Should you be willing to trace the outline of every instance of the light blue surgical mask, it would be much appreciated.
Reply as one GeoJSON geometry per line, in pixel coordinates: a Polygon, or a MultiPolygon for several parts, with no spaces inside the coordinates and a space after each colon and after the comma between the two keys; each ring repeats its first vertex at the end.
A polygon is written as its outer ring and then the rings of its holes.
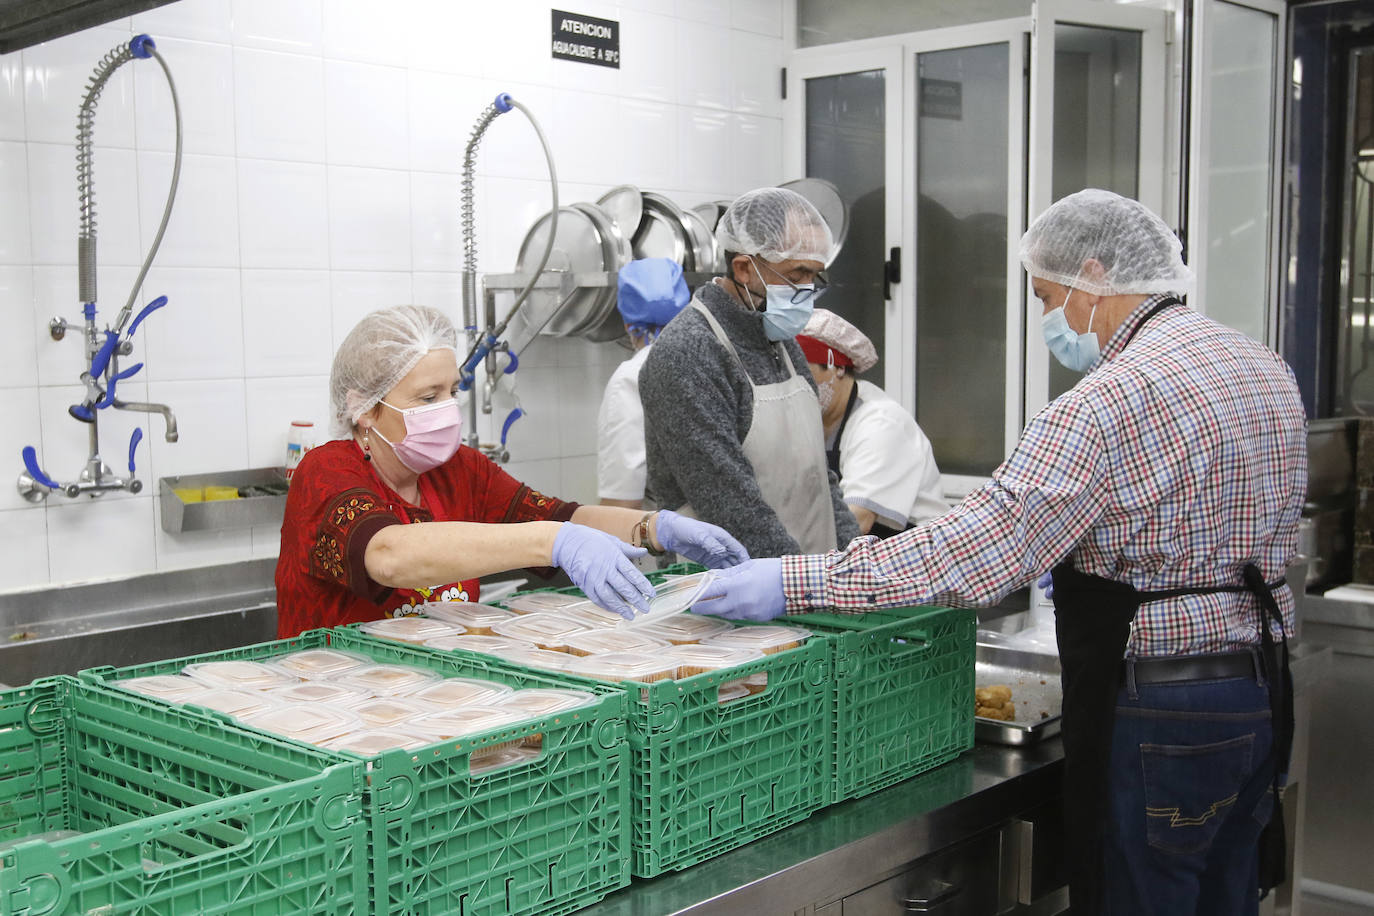
{"type": "Polygon", "coordinates": [[[1063,304],[1042,316],[1042,332],[1048,348],[1061,364],[1072,371],[1086,373],[1100,356],[1098,337],[1092,330],[1092,323],[1097,308],[1094,304],[1086,333],[1080,334],[1074,331],[1067,321],[1065,309],[1071,291],[1066,296],[1063,304]]]}
{"type": "Polygon", "coordinates": [[[820,295],[813,284],[795,285],[788,283],[773,285],[765,283],[756,263],[755,271],[765,289],[765,310],[762,314],[763,328],[766,337],[772,342],[781,342],[801,334],[813,312],[815,300],[820,295]]]}

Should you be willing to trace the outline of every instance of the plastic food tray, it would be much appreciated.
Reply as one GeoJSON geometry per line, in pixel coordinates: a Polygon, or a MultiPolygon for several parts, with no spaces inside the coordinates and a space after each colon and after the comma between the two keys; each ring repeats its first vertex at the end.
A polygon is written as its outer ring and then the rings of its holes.
{"type": "Polygon", "coordinates": [[[561,651],[566,648],[568,638],[576,633],[589,631],[587,627],[556,613],[531,613],[493,626],[493,633],[523,641],[533,642],[539,648],[561,651]]]}
{"type": "Polygon", "coordinates": [[[534,648],[532,643],[501,636],[463,634],[463,635],[440,637],[424,642],[425,647],[441,651],[462,650],[496,655],[505,650],[520,648],[534,648]]]}
{"type": "MultiPolygon", "coordinates": [[[[282,742],[212,717],[60,676],[0,694],[0,836],[11,842],[0,854],[0,914],[130,914],[166,916],[206,913],[266,916],[331,916],[368,912],[367,818],[363,815],[364,769],[356,759],[282,742]]],[[[176,663],[159,673],[180,670],[176,663]]]]}
{"type": "Polygon", "coordinates": [[[512,611],[476,602],[431,602],[421,606],[418,610],[430,618],[457,626],[474,635],[491,635],[491,626],[518,616],[512,611]]]}
{"type": "MultiPolygon", "coordinates": [[[[597,705],[466,738],[380,753],[361,762],[352,752],[326,751],[279,738],[281,745],[313,750],[331,760],[366,768],[367,784],[362,799],[368,834],[355,848],[366,851],[366,872],[371,874],[370,905],[326,910],[331,914],[370,913],[376,916],[437,916],[460,913],[500,916],[565,914],[589,905],[629,882],[628,772],[624,731],[624,692],[602,684],[581,687],[599,697],[597,705]],[[495,747],[537,737],[540,742],[539,755],[475,774],[470,771],[495,747]]],[[[293,639],[234,649],[190,659],[82,672],[81,676],[96,683],[176,671],[188,661],[259,658],[299,649],[327,647],[365,654],[378,663],[426,668],[441,676],[492,679],[516,688],[569,686],[570,679],[521,670],[484,655],[438,652],[357,633],[355,626],[306,632],[293,639]]],[[[189,905],[165,916],[201,912],[189,905]]],[[[304,906],[284,912],[314,913],[304,906]]],[[[318,874],[330,874],[322,863],[318,874]]]]}
{"type": "Polygon", "coordinates": [[[190,696],[197,695],[204,692],[206,688],[204,683],[183,675],[155,675],[144,678],[132,679],[121,684],[121,689],[173,703],[180,703],[190,696]]]}
{"type": "Polygon", "coordinates": [[[975,717],[975,739],[982,742],[1018,746],[1032,745],[1060,733],[1062,724],[1062,692],[1060,666],[1057,656],[1023,651],[997,646],[977,644],[974,688],[1002,683],[1012,689],[1011,701],[1015,706],[1015,717],[1009,721],[975,717]]]}
{"type": "Polygon", "coordinates": [[[558,591],[546,590],[519,593],[508,597],[503,603],[506,608],[518,614],[526,614],[558,612],[571,607],[592,604],[588,599],[580,595],[570,595],[558,591]]]}
{"type": "Polygon", "coordinates": [[[615,652],[655,653],[666,648],[671,644],[666,641],[651,635],[643,634],[636,628],[627,627],[618,629],[603,629],[573,634],[567,638],[567,649],[570,654],[582,656],[590,656],[615,652]]]}
{"type": "Polygon", "coordinates": [[[370,659],[360,655],[327,648],[320,648],[282,654],[268,660],[273,666],[307,680],[331,678],[335,676],[371,663],[370,659]]]}
{"type": "Polygon", "coordinates": [[[689,610],[714,579],[714,574],[708,570],[697,574],[680,577],[656,583],[656,594],[649,602],[649,609],[647,613],[636,615],[633,619],[626,622],[625,626],[634,627],[657,622],[673,615],[680,614],[689,610]]]}
{"type": "Polygon", "coordinates": [[[185,666],[181,673],[212,687],[256,690],[289,685],[295,682],[294,678],[276,667],[256,661],[229,661],[223,662],[194,663],[185,666]]]}
{"type": "Polygon", "coordinates": [[[465,678],[446,678],[411,695],[415,700],[432,705],[436,710],[469,705],[493,705],[512,693],[514,689],[507,685],[483,679],[465,678]]]}
{"type": "Polygon", "coordinates": [[[723,620],[691,613],[682,613],[668,616],[656,621],[644,624],[639,632],[659,637],[677,645],[698,643],[702,640],[731,629],[731,624],[723,620]]]}
{"type": "Polygon", "coordinates": [[[430,639],[446,636],[462,635],[466,630],[461,626],[426,617],[409,616],[405,617],[384,618],[359,624],[359,631],[374,636],[419,645],[430,639]]]}
{"type": "Polygon", "coordinates": [[[765,625],[735,627],[702,640],[702,645],[714,645],[756,649],[767,655],[801,645],[813,635],[809,630],[795,626],[765,625]]]}

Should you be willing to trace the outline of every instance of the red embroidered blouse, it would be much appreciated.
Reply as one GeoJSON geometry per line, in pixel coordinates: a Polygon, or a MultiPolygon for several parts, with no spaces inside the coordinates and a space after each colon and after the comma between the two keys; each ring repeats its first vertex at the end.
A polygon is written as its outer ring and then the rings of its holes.
{"type": "Polygon", "coordinates": [[[308,629],[403,615],[420,602],[443,600],[478,600],[478,580],[439,584],[413,591],[382,586],[368,575],[363,561],[367,544],[376,533],[388,525],[437,521],[508,523],[542,520],[567,521],[579,504],[545,496],[524,485],[474,449],[463,447],[448,462],[418,477],[422,506],[409,505],[381,480],[354,440],[337,440],[309,450],[294,473],[286,504],[276,575],[279,637],[289,637],[308,629]]]}

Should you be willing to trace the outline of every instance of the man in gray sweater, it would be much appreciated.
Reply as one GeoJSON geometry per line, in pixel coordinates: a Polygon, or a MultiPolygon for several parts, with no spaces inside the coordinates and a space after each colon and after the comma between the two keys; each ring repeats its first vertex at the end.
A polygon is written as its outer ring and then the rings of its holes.
{"type": "Polygon", "coordinates": [[[860,530],[826,464],[816,388],[795,337],[806,323],[823,280],[817,274],[834,255],[830,230],[812,205],[790,189],[764,188],[741,195],[720,219],[715,236],[726,257],[727,273],[698,289],[691,304],[666,326],[646,361],[638,386],[645,415],[647,490],[660,507],[689,514],[722,527],[739,539],[754,558],[820,552],[845,546],[860,530]]]}

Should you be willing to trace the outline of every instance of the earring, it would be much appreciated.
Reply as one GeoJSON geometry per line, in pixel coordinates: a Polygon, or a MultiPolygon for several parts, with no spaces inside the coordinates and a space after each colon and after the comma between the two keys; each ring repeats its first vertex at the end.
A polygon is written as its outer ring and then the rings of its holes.
{"type": "Polygon", "coordinates": [[[363,442],[364,460],[370,462],[372,458],[370,451],[370,443],[369,439],[370,435],[370,429],[365,429],[363,442]]]}

